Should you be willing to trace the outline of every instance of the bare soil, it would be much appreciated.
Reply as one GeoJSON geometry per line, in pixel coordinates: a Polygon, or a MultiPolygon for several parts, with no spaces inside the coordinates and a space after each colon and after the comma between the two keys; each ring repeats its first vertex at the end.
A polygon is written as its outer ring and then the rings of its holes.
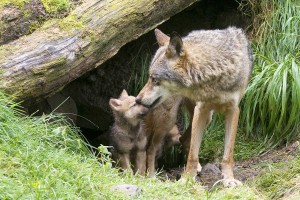
{"type": "MultiPolygon", "coordinates": [[[[288,161],[296,157],[300,152],[299,146],[298,142],[294,142],[284,147],[272,150],[262,155],[253,157],[253,158],[245,160],[240,160],[235,162],[235,166],[234,171],[235,177],[243,182],[252,180],[259,174],[265,172],[269,164],[288,161]]],[[[221,179],[222,179],[220,167],[220,163],[218,162],[216,163],[208,163],[202,167],[202,171],[196,178],[197,181],[200,181],[203,186],[210,189],[216,185],[221,184],[221,179]]],[[[167,170],[162,172],[159,176],[163,179],[178,180],[183,172],[183,167],[177,168],[167,170]]]]}

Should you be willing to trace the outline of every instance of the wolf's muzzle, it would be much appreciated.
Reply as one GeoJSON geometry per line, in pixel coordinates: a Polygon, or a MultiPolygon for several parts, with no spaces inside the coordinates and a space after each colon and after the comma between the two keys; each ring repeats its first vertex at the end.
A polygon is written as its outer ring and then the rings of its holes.
{"type": "Polygon", "coordinates": [[[144,106],[145,107],[150,109],[151,108],[155,107],[155,105],[156,105],[160,102],[161,96],[157,98],[151,105],[147,105],[143,104],[141,98],[136,97],[138,98],[136,98],[136,103],[144,106]]]}
{"type": "Polygon", "coordinates": [[[141,98],[137,97],[136,96],[135,102],[138,104],[142,105],[142,103],[141,98]]]}

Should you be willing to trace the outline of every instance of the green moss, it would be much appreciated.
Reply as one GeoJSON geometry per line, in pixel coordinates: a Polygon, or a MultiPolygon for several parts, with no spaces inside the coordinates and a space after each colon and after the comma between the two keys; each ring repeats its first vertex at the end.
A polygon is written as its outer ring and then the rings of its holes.
{"type": "Polygon", "coordinates": [[[38,29],[41,25],[42,24],[37,21],[33,21],[35,22],[30,23],[29,32],[31,33],[38,29]]]}
{"type": "Polygon", "coordinates": [[[30,18],[32,15],[32,11],[30,10],[24,10],[22,13],[22,17],[26,19],[30,18]]]}
{"type": "Polygon", "coordinates": [[[70,8],[70,4],[69,0],[41,0],[46,11],[51,14],[54,14],[58,12],[64,11],[68,11],[70,8]]]}
{"type": "Polygon", "coordinates": [[[9,45],[0,45],[0,64],[4,62],[5,62],[5,58],[10,55],[14,53],[13,52],[17,49],[19,48],[15,45],[11,45],[7,44],[9,45]]]}
{"type": "Polygon", "coordinates": [[[84,23],[80,20],[74,15],[70,14],[72,15],[67,16],[69,17],[64,18],[58,22],[60,29],[65,30],[69,30],[74,28],[75,29],[82,29],[84,27],[84,23]]]}
{"type": "Polygon", "coordinates": [[[1,0],[0,3],[0,10],[3,6],[8,5],[13,5],[18,7],[21,8],[25,5],[24,4],[29,2],[31,0],[1,0]]]}

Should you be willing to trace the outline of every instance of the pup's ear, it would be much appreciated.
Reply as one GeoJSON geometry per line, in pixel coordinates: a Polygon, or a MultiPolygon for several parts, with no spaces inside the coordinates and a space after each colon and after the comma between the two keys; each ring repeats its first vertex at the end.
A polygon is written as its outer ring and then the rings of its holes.
{"type": "Polygon", "coordinates": [[[124,88],[121,94],[120,93],[120,98],[123,98],[128,97],[128,94],[126,90],[124,88]]]}
{"type": "Polygon", "coordinates": [[[183,50],[183,43],[182,39],[178,33],[174,32],[173,32],[171,36],[169,45],[168,46],[167,52],[167,56],[172,57],[178,55],[176,56],[180,56],[182,54],[183,50]]]}
{"type": "Polygon", "coordinates": [[[114,110],[118,111],[119,110],[121,105],[121,101],[120,100],[111,98],[109,102],[110,107],[114,110]]]}
{"type": "Polygon", "coordinates": [[[170,37],[169,37],[162,32],[158,29],[156,29],[154,30],[156,38],[156,39],[159,45],[159,46],[163,46],[168,44],[170,40],[170,37]]]}

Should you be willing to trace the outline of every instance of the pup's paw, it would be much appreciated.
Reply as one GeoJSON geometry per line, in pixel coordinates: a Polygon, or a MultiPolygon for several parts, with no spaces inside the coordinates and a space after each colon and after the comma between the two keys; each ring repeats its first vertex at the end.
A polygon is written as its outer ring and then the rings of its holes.
{"type": "Polygon", "coordinates": [[[223,179],[223,183],[224,187],[235,187],[243,185],[242,182],[233,178],[229,178],[227,179],[223,179]]]}

